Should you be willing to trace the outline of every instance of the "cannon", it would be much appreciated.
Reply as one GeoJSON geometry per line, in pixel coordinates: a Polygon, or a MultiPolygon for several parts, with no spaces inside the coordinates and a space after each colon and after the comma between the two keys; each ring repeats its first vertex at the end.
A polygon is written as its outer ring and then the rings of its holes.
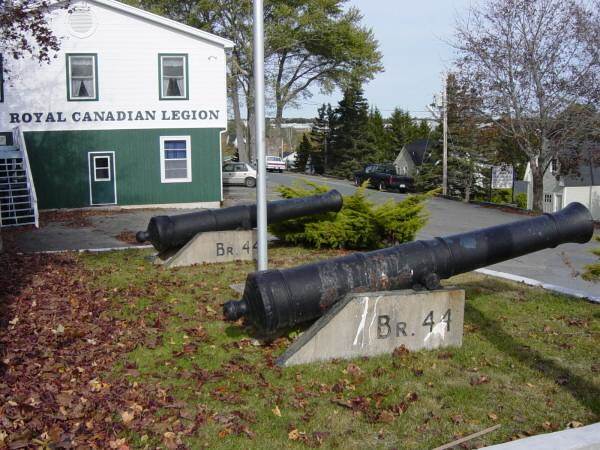
{"type": "MultiPolygon", "coordinates": [[[[220,209],[203,211],[170,216],[155,216],[151,218],[146,231],[139,231],[136,235],[136,240],[141,243],[149,241],[160,252],[183,246],[196,235],[201,232],[243,229],[250,229],[256,227],[256,204],[251,205],[241,205],[220,209]]],[[[304,216],[339,211],[343,203],[342,195],[336,190],[331,190],[324,194],[267,202],[267,223],[273,223],[304,216]]]]}
{"type": "Polygon", "coordinates": [[[229,301],[222,306],[225,319],[236,320],[245,315],[265,334],[319,317],[348,293],[414,288],[437,289],[443,279],[567,242],[584,243],[591,239],[593,232],[593,219],[586,207],[579,203],[572,203],[559,212],[455,235],[411,242],[379,250],[364,253],[358,252],[350,255],[282,270],[271,270],[249,273],[241,301],[229,301]]]}

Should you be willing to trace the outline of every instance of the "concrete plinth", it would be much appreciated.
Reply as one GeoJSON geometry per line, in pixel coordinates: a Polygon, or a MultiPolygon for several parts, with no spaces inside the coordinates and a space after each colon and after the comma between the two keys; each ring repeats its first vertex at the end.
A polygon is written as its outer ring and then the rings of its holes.
{"type": "Polygon", "coordinates": [[[464,312],[464,290],[448,288],[434,291],[417,292],[412,290],[360,293],[351,294],[339,302],[297,339],[277,361],[280,366],[289,366],[339,358],[351,358],[384,354],[389,354],[402,345],[412,351],[452,346],[460,347],[462,343],[464,312]]]}
{"type": "Polygon", "coordinates": [[[239,260],[251,260],[256,259],[257,247],[257,239],[255,230],[236,230],[234,231],[223,231],[199,233],[182,248],[174,252],[161,254],[157,255],[154,262],[157,264],[164,264],[167,268],[186,266],[203,263],[216,263],[229,262],[239,260]]]}

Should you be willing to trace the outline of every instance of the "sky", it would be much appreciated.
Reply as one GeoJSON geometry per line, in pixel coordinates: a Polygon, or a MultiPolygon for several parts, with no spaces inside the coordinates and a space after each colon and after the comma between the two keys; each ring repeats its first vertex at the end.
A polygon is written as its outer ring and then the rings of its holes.
{"type": "MultiPolygon", "coordinates": [[[[442,87],[442,73],[451,66],[453,51],[448,43],[452,38],[455,18],[466,13],[473,0],[349,0],[348,4],[357,7],[363,14],[363,25],[372,29],[383,56],[383,64],[385,71],[376,75],[374,79],[364,86],[366,97],[370,105],[378,107],[384,117],[388,117],[396,106],[410,112],[413,117],[431,117],[425,107],[433,101],[433,94],[440,91],[442,87]]],[[[317,108],[323,103],[337,104],[341,97],[340,91],[326,97],[316,92],[313,97],[302,101],[302,106],[298,109],[289,108],[285,113],[285,117],[315,117],[317,108]]]]}

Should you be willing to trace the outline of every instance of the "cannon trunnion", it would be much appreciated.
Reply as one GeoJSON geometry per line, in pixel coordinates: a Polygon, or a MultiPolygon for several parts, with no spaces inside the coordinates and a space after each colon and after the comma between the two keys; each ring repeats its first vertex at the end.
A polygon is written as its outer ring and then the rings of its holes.
{"type": "Polygon", "coordinates": [[[225,317],[231,321],[246,316],[266,333],[317,318],[347,294],[353,292],[393,290],[411,288],[418,284],[430,289],[439,288],[439,280],[547,248],[551,248],[567,242],[584,243],[589,241],[593,234],[593,219],[586,207],[578,203],[572,203],[559,212],[469,232],[425,241],[421,240],[366,253],[356,253],[346,256],[287,269],[256,272],[248,275],[242,300],[227,302],[224,306],[225,317]]]}

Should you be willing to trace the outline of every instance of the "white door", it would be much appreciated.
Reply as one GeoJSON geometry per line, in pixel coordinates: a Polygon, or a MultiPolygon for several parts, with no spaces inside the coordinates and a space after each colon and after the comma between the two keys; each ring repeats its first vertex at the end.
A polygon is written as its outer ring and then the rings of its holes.
{"type": "Polygon", "coordinates": [[[553,195],[550,193],[544,193],[543,204],[543,212],[546,213],[550,213],[554,212],[553,205],[553,195]]]}
{"type": "Polygon", "coordinates": [[[555,204],[555,211],[558,211],[562,209],[563,207],[563,195],[561,194],[556,194],[555,197],[556,197],[555,204]]]}

